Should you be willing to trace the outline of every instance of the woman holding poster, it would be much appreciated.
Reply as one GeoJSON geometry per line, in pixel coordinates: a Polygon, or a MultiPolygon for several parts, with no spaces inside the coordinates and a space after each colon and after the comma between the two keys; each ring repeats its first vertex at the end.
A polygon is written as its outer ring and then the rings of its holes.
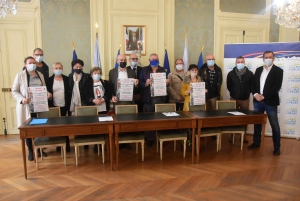
{"type": "MultiPolygon", "coordinates": [[[[34,58],[30,56],[26,58],[25,58],[24,62],[26,69],[25,69],[17,74],[14,80],[12,88],[12,94],[14,98],[15,98],[17,102],[16,106],[17,126],[19,127],[28,119],[32,117],[36,117],[36,113],[30,113],[30,111],[29,104],[31,100],[29,94],[28,87],[38,87],[45,86],[45,82],[44,77],[40,72],[36,71],[36,62],[34,58]]],[[[34,159],[33,155],[32,142],[31,138],[26,138],[26,144],[28,148],[28,159],[29,161],[33,161],[34,159]]],[[[48,99],[52,99],[52,94],[48,92],[47,95],[48,99]]],[[[43,156],[47,156],[48,155],[44,152],[43,151],[43,156]]]]}
{"type": "MultiPolygon", "coordinates": [[[[188,111],[188,104],[190,104],[190,99],[191,87],[191,83],[196,83],[203,82],[202,78],[198,75],[198,66],[194,64],[191,64],[188,69],[189,73],[189,75],[185,76],[183,81],[182,83],[181,90],[181,94],[184,98],[184,104],[183,111],[188,111]]],[[[204,91],[207,92],[207,90],[204,91]]]]}

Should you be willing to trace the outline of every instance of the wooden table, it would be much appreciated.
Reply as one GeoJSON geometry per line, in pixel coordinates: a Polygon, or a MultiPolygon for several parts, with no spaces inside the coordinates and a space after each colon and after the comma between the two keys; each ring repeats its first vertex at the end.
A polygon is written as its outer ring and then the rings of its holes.
{"type": "MultiPolygon", "coordinates": [[[[117,169],[119,169],[119,148],[118,144],[119,142],[118,137],[119,133],[128,132],[150,131],[157,130],[185,129],[192,128],[193,137],[195,134],[196,123],[197,119],[190,114],[186,112],[177,112],[180,116],[166,116],[161,113],[149,113],[127,114],[117,114],[113,115],[115,120],[114,124],[114,128],[116,149],[116,157],[117,169]]],[[[194,161],[194,152],[192,152],[192,161],[194,161]]]]}
{"type": "MultiPolygon", "coordinates": [[[[267,121],[267,115],[262,113],[255,112],[250,110],[237,109],[233,110],[232,109],[228,110],[214,110],[206,111],[188,112],[198,118],[197,122],[198,144],[197,163],[199,162],[200,150],[200,142],[201,128],[213,127],[232,126],[244,125],[253,124],[262,124],[262,136],[261,148],[263,147],[265,130],[265,125],[267,121]],[[246,115],[232,115],[227,112],[238,111],[243,113],[246,115]]],[[[195,137],[193,132],[192,146],[192,150],[194,150],[195,142],[194,143],[195,137]]]]}
{"type": "Polygon", "coordinates": [[[72,116],[68,117],[58,117],[48,118],[47,124],[37,125],[30,125],[31,119],[28,120],[23,124],[19,127],[20,133],[20,138],[22,141],[22,149],[24,168],[25,179],[27,179],[26,153],[25,144],[25,138],[45,137],[62,136],[78,135],[93,134],[109,134],[109,144],[111,156],[110,158],[111,164],[111,170],[113,170],[113,154],[112,156],[113,150],[113,121],[105,122],[99,122],[98,116],[72,116]]]}

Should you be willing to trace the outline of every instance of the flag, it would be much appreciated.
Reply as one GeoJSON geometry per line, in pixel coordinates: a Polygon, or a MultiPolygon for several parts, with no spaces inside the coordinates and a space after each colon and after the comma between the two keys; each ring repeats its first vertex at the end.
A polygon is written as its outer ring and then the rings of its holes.
{"type": "Polygon", "coordinates": [[[188,44],[187,37],[187,33],[186,31],[185,39],[185,43],[183,56],[184,68],[185,71],[188,71],[189,62],[188,59],[188,44]]]}
{"type": "Polygon", "coordinates": [[[128,29],[126,27],[126,37],[125,35],[126,43],[126,47],[128,47],[129,40],[128,29]]]}
{"type": "Polygon", "coordinates": [[[119,49],[116,57],[115,68],[119,68],[117,67],[119,66],[117,62],[118,56],[119,54],[120,56],[120,49],[119,49]]]}
{"type": "Polygon", "coordinates": [[[197,65],[198,67],[199,70],[202,66],[203,64],[203,60],[202,51],[199,56],[198,63],[197,65]]]}
{"type": "Polygon", "coordinates": [[[168,56],[167,50],[165,49],[164,63],[164,67],[166,71],[166,75],[167,77],[170,72],[170,68],[168,56]]]}
{"type": "MultiPolygon", "coordinates": [[[[74,44],[73,40],[72,42],[73,50],[72,61],[77,59],[77,56],[74,44]]],[[[73,66],[71,66],[71,71],[73,74],[74,71],[73,66]]]]}
{"type": "Polygon", "coordinates": [[[102,68],[101,65],[100,55],[98,47],[98,33],[96,33],[96,37],[94,49],[94,67],[97,67],[102,68]]]}

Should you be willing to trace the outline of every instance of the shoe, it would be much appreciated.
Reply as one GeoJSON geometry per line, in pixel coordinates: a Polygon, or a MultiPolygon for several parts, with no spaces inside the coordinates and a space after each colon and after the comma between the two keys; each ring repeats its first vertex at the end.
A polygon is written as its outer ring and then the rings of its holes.
{"type": "Polygon", "coordinates": [[[34,152],[28,152],[28,159],[29,161],[33,161],[34,160],[33,153],[34,152]]]}
{"type": "MultiPolygon", "coordinates": [[[[47,157],[48,156],[47,153],[45,153],[42,149],[42,153],[43,157],[47,157]]],[[[38,157],[42,156],[40,155],[40,151],[38,149],[38,157]]]]}
{"type": "Polygon", "coordinates": [[[94,153],[98,153],[98,149],[97,145],[94,145],[93,151],[94,153]]]}
{"type": "Polygon", "coordinates": [[[85,150],[89,148],[89,145],[84,145],[84,148],[85,150]]]}
{"type": "Polygon", "coordinates": [[[146,147],[151,147],[153,144],[153,140],[147,140],[146,145],[148,146],[146,147]]]}
{"type": "Polygon", "coordinates": [[[252,144],[247,147],[248,149],[252,149],[259,148],[261,146],[254,143],[252,144]]]}
{"type": "Polygon", "coordinates": [[[276,156],[280,155],[280,148],[275,148],[273,152],[273,155],[276,156]]]}
{"type": "Polygon", "coordinates": [[[56,148],[56,152],[61,152],[61,147],[59,146],[57,147],[56,148]]]}

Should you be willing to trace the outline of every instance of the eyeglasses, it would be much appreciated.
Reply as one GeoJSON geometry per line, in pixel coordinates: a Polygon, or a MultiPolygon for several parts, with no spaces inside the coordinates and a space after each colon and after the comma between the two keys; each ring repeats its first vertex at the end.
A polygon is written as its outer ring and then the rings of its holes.
{"type": "Polygon", "coordinates": [[[127,61],[127,59],[118,59],[118,61],[123,62],[127,61]]]}
{"type": "Polygon", "coordinates": [[[138,61],[138,58],[129,58],[134,61],[138,61]]]}
{"type": "Polygon", "coordinates": [[[33,54],[36,56],[43,56],[43,54],[33,54]]]}

